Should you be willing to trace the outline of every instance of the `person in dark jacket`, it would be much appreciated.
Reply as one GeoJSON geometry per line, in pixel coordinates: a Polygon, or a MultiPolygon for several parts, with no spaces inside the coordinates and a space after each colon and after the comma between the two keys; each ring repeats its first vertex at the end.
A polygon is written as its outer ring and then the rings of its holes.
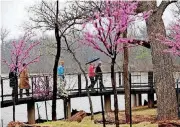
{"type": "Polygon", "coordinates": [[[91,85],[91,88],[94,88],[94,86],[99,79],[99,84],[102,89],[105,90],[105,88],[103,84],[103,77],[101,67],[102,62],[100,61],[99,61],[97,66],[95,70],[95,80],[94,84],[91,85]]]}
{"type": "Polygon", "coordinates": [[[14,87],[16,83],[16,72],[13,70],[12,69],[9,73],[9,78],[10,82],[9,86],[10,84],[10,87],[14,87]]]}
{"type": "Polygon", "coordinates": [[[12,89],[12,96],[14,96],[15,89],[15,85],[17,88],[17,77],[15,69],[11,69],[9,73],[9,81],[10,79],[9,84],[12,89]]]}

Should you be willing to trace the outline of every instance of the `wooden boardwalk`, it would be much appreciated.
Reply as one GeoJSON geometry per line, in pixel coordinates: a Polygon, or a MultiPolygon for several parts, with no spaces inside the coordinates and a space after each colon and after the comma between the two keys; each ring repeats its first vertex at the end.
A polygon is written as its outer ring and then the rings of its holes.
{"type": "MultiPolygon", "coordinates": [[[[22,98],[18,98],[18,103],[17,101],[16,105],[23,104],[25,104],[30,101],[34,102],[38,102],[48,100],[52,100],[52,98],[35,98],[31,96],[31,97],[22,98]]],[[[131,91],[132,94],[141,94],[150,92],[150,88],[146,87],[148,88],[132,88],[131,91]]],[[[104,91],[103,90],[102,94],[98,88],[99,91],[94,92],[90,92],[90,95],[93,96],[100,96],[101,94],[104,95],[111,95],[113,94],[113,90],[111,89],[104,91]]],[[[86,91],[82,91],[80,95],[79,92],[74,92],[76,91],[72,92],[71,92],[68,97],[69,98],[84,97],[88,96],[87,95],[87,92],[86,91]]],[[[1,108],[11,106],[13,105],[13,100],[4,100],[6,101],[1,101],[1,108]]],[[[117,93],[120,94],[124,94],[124,88],[117,88],[117,93]]],[[[57,99],[63,99],[66,97],[60,96],[62,97],[57,96],[57,99]]],[[[153,92],[155,92],[154,89],[153,92]]]]}
{"type": "MultiPolygon", "coordinates": [[[[52,92],[48,90],[48,95],[47,94],[45,96],[37,97],[33,96],[36,94],[36,89],[37,85],[41,84],[40,86],[46,89],[49,89],[52,85],[52,75],[34,75],[29,77],[31,81],[31,87],[30,96],[21,98],[20,99],[18,95],[18,100],[16,103],[16,105],[23,104],[25,104],[29,102],[36,102],[48,100],[52,100],[52,96],[47,96],[52,92]]],[[[148,94],[149,92],[154,93],[155,93],[155,91],[153,87],[153,73],[151,72],[146,72],[148,73],[147,80],[148,78],[147,82],[143,83],[144,82],[135,82],[137,83],[131,82],[131,94],[144,94],[144,93],[148,94]]],[[[9,79],[7,78],[1,78],[1,108],[11,106],[13,105],[13,99],[11,94],[11,88],[9,88],[9,92],[7,94],[7,89],[5,92],[5,87],[10,84],[7,84],[7,83],[9,79]],[[6,81],[6,85],[5,83],[6,81]]],[[[69,91],[68,98],[85,97],[87,96],[87,93],[85,87],[83,90],[82,85],[82,83],[81,74],[78,74],[77,76],[77,80],[78,82],[76,84],[77,88],[68,89],[67,91],[69,91]]],[[[100,89],[97,84],[97,87],[95,87],[96,92],[91,92],[90,90],[90,95],[92,96],[109,95],[113,95],[113,92],[112,87],[106,87],[105,85],[106,90],[101,92],[100,93],[100,89]]],[[[118,80],[117,89],[117,93],[120,94],[124,94],[124,90],[122,82],[122,72],[117,72],[118,78],[115,79],[118,80]]],[[[62,96],[57,96],[57,99],[64,99],[64,97],[62,96]]],[[[142,76],[140,75],[131,75],[130,74],[131,80],[133,76],[142,76]]],[[[178,92],[180,91],[178,88],[178,92]]],[[[179,83],[180,85],[180,82],[178,82],[179,83]]]]}

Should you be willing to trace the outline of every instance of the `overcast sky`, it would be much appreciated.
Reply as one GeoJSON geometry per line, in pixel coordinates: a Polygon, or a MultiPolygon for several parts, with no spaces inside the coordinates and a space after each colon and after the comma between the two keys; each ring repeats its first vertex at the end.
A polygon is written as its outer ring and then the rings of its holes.
{"type": "MultiPolygon", "coordinates": [[[[1,27],[8,29],[10,31],[9,38],[14,39],[12,38],[17,38],[19,35],[23,33],[22,29],[21,27],[24,21],[28,20],[28,16],[27,9],[28,7],[41,1],[42,0],[0,0],[1,2],[1,27]]],[[[175,7],[172,5],[167,8],[163,17],[166,26],[173,20],[172,15],[170,11],[170,7],[171,8],[175,7]]],[[[162,0],[159,0],[159,4],[160,2],[162,0]]],[[[59,0],[61,1],[63,0],[59,0]]]]}

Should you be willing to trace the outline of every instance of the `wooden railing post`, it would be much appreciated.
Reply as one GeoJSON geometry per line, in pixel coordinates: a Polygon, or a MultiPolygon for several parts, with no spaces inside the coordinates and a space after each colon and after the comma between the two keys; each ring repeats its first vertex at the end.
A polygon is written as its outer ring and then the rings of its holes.
{"type": "Polygon", "coordinates": [[[18,100],[18,78],[17,73],[15,79],[16,77],[16,83],[14,87],[14,91],[15,95],[14,93],[15,97],[15,101],[17,104],[18,100]]]}
{"type": "Polygon", "coordinates": [[[49,81],[48,76],[44,77],[47,79],[45,79],[46,83],[46,91],[48,88],[48,92],[47,95],[49,95],[49,81]]]}
{"type": "Polygon", "coordinates": [[[71,116],[71,102],[70,98],[67,99],[66,97],[64,100],[64,117],[65,119],[69,119],[71,116]]]}
{"type": "Polygon", "coordinates": [[[1,76],[1,91],[2,103],[3,101],[3,80],[1,76]]]}
{"type": "Polygon", "coordinates": [[[148,84],[152,90],[153,86],[153,72],[151,71],[149,72],[148,73],[148,84]]]}
{"type": "Polygon", "coordinates": [[[149,72],[148,73],[148,84],[150,87],[150,91],[148,93],[148,107],[150,108],[154,107],[154,98],[153,85],[153,72],[151,71],[149,72]]]}
{"type": "Polygon", "coordinates": [[[78,87],[79,97],[81,94],[81,74],[78,74],[78,87]]]}
{"type": "Polygon", "coordinates": [[[36,84],[37,86],[36,82],[37,76],[35,76],[35,90],[36,88],[36,84]]]}
{"type": "Polygon", "coordinates": [[[34,85],[33,81],[33,77],[31,77],[32,90],[32,98],[34,93],[33,90],[34,86],[32,85],[34,85]]]}
{"type": "Polygon", "coordinates": [[[122,84],[121,83],[121,79],[122,81],[121,76],[121,72],[118,72],[119,78],[119,86],[120,88],[122,84]]]}

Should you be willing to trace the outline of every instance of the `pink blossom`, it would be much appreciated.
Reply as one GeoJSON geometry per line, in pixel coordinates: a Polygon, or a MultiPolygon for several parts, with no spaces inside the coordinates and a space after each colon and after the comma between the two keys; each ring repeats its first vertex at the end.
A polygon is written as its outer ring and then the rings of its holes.
{"type": "Polygon", "coordinates": [[[177,23],[175,23],[172,27],[171,25],[170,30],[171,32],[170,37],[164,37],[160,35],[158,35],[158,40],[160,40],[163,44],[167,45],[168,48],[163,51],[164,52],[172,53],[174,55],[180,56],[180,20],[178,20],[177,23]]]}
{"type": "Polygon", "coordinates": [[[143,13],[143,17],[145,20],[148,19],[151,14],[152,14],[153,10],[149,10],[151,11],[145,12],[143,13]]]}
{"type": "MultiPolygon", "coordinates": [[[[119,35],[123,34],[126,31],[128,26],[130,22],[134,21],[136,17],[131,17],[137,13],[135,11],[139,2],[129,1],[116,1],[106,0],[104,10],[101,11],[103,12],[95,12],[94,15],[95,19],[89,18],[90,19],[88,23],[92,23],[95,29],[95,32],[91,32],[90,30],[84,33],[84,38],[82,42],[87,45],[92,47],[97,50],[104,53],[109,56],[115,56],[111,54],[114,53],[116,53],[117,50],[119,51],[121,50],[116,49],[120,43],[127,43],[128,41],[132,41],[132,39],[124,38],[123,38],[119,35]],[[101,45],[105,46],[103,47],[101,46],[100,48],[99,43],[103,43],[101,45]]],[[[142,16],[141,16],[143,19],[147,19],[152,12],[153,11],[147,11],[149,12],[144,12],[142,16]]]]}
{"type": "Polygon", "coordinates": [[[26,63],[26,65],[28,65],[39,61],[40,55],[36,56],[38,57],[32,58],[31,59],[30,53],[34,47],[35,48],[38,44],[39,46],[39,42],[35,42],[29,45],[31,46],[27,47],[26,42],[23,40],[22,40],[18,42],[13,41],[12,44],[11,57],[11,61],[3,60],[4,63],[8,66],[11,71],[15,69],[17,67],[18,70],[17,71],[18,74],[24,69],[22,65],[24,64],[22,63],[26,63]]]}

